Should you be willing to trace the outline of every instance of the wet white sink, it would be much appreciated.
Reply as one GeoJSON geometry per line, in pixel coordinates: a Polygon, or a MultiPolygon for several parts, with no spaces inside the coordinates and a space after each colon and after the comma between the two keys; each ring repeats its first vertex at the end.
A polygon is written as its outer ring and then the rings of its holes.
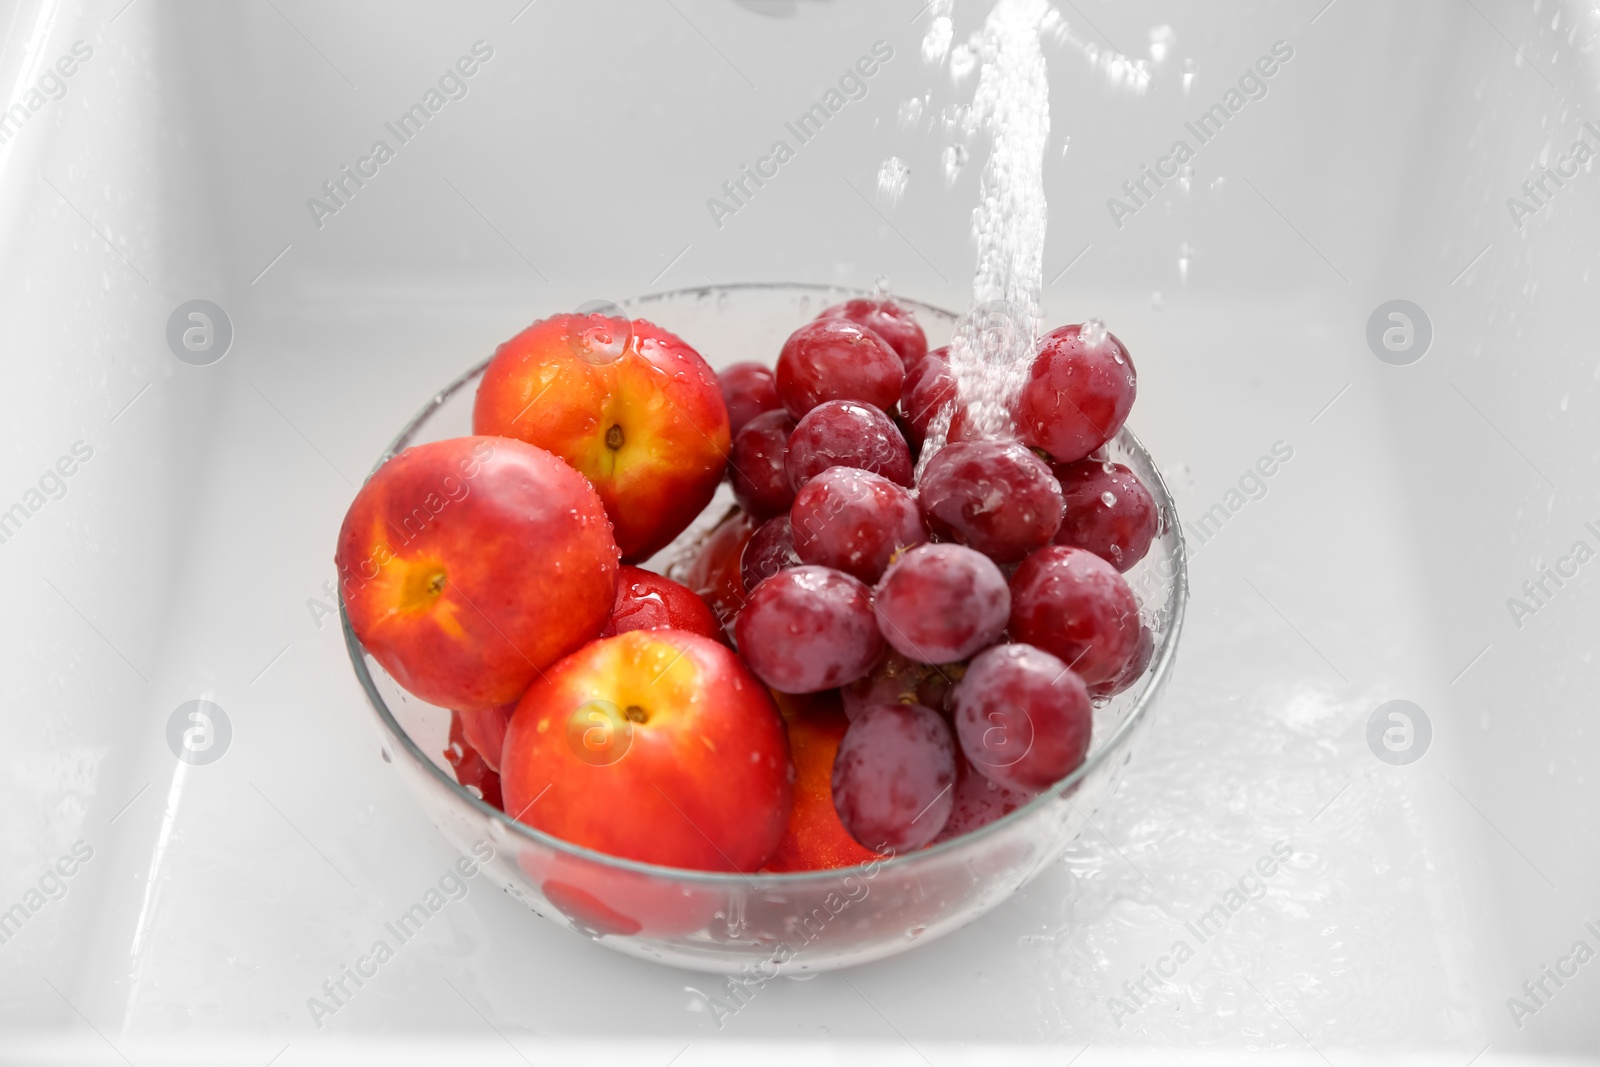
{"type": "MultiPolygon", "coordinates": [[[[1600,177],[1570,146],[1600,147],[1594,2],[1316,0],[1195,5],[1062,0],[1066,29],[1047,44],[1052,83],[1046,304],[1053,322],[1101,316],[1130,347],[1142,374],[1132,425],[1167,468],[1189,526],[1193,596],[1174,686],[1117,799],[1060,863],[983,921],[898,958],[810,981],[767,984],[729,1019],[706,1009],[721,982],[628,959],[542,921],[486,883],[475,883],[317,1027],[306,1007],[455,861],[385,762],[329,607],[333,534],[355,486],[402,421],[445,382],[532,319],[585,301],[716,281],[791,280],[873,286],[964,308],[981,141],[964,171],[946,180],[942,112],[972,91],[919,56],[932,13],[918,2],[504,1],[449,5],[16,0],[0,13],[0,88],[24,109],[0,151],[0,303],[8,416],[0,446],[0,569],[9,596],[0,629],[8,698],[0,745],[0,1061],[20,1063],[627,1062],[1137,1063],[1161,1061],[1492,1064],[1597,1054],[1600,1036],[1600,827],[1593,714],[1600,632],[1600,356],[1600,177]],[[803,145],[787,128],[881,40],[893,56],[803,145]],[[220,306],[233,334],[223,359],[196,333],[187,363],[167,343],[169,317],[192,299],[220,306]],[[168,723],[194,699],[224,709],[213,763],[179,762],[168,723]],[[1274,73],[1202,144],[1190,127],[1278,45],[1274,73]],[[793,155],[728,214],[707,204],[783,139],[793,155]],[[450,71],[470,67],[419,133],[387,130],[450,71]],[[1193,175],[1126,193],[1182,139],[1193,175]],[[892,155],[910,168],[902,200],[878,192],[879,167],[892,155]]],[[[956,3],[957,43],[988,5],[956,3]]]]}

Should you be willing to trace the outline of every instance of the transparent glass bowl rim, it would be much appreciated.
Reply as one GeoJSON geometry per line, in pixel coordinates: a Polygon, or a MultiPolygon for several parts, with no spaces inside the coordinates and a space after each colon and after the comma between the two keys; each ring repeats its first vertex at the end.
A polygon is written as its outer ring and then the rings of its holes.
{"type": "MultiPolygon", "coordinates": [[[[829,882],[863,869],[866,865],[781,873],[725,872],[669,867],[626,859],[579,846],[526,825],[471,794],[421,750],[391,712],[367,668],[365,649],[351,628],[340,585],[340,620],[353,669],[375,713],[402,752],[419,764],[450,793],[509,834],[604,867],[700,885],[755,889],[780,889],[829,882]]],[[[1168,594],[1173,616],[1153,659],[1153,669],[1136,703],[1106,742],[1069,775],[1012,812],[976,830],[929,847],[875,861],[880,870],[921,863],[950,852],[977,847],[986,838],[1036,815],[1056,796],[1063,796],[1121,749],[1156,702],[1173,667],[1187,601],[1187,557],[1182,526],[1177,520],[1172,496],[1157,466],[1149,463],[1155,482],[1150,488],[1175,535],[1173,587],[1168,594]]],[[[644,305],[687,297],[708,297],[722,292],[759,290],[806,291],[841,299],[873,296],[866,291],[819,283],[750,282],[693,286],[630,298],[623,306],[634,314],[644,305]]],[[[477,377],[493,358],[493,353],[456,377],[408,421],[386,448],[368,477],[399,451],[428,416],[477,377]]],[[[897,295],[895,301],[949,322],[959,318],[953,311],[897,295]]],[[[1123,429],[1131,446],[1149,458],[1149,452],[1127,427],[1123,429]]]]}

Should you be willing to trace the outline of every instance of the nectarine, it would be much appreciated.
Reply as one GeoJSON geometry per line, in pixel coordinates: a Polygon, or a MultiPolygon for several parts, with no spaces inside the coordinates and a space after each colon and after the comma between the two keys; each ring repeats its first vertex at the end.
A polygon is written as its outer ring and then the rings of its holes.
{"type": "Polygon", "coordinates": [[[592,639],[614,607],[618,551],[600,499],[581,475],[547,451],[508,438],[468,437],[428,443],[405,450],[387,462],[361,487],[344,518],[336,553],[343,600],[352,627],[365,648],[407,691],[432,704],[468,712],[488,709],[517,699],[544,668],[592,639]]]}
{"type": "Polygon", "coordinates": [[[564,314],[541,320],[498,348],[479,385],[473,415],[474,433],[513,437],[544,448],[564,459],[592,483],[611,518],[624,562],[642,561],[672,541],[709,502],[724,471],[730,441],[728,415],[716,376],[693,348],[675,336],[645,320],[634,320],[619,354],[597,340],[594,320],[615,325],[603,316],[564,314]]]}
{"type": "Polygon", "coordinates": [[[676,630],[636,630],[595,641],[557,664],[529,689],[512,717],[501,767],[506,810],[535,828],[594,851],[669,867],[752,872],[768,859],[781,837],[791,806],[793,775],[784,729],[769,693],[731,650],[707,637],[676,630]]]}

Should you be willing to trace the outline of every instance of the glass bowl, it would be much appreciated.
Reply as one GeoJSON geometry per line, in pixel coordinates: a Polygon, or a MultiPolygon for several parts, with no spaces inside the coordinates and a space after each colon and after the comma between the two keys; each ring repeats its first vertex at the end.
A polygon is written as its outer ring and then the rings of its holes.
{"type": "MultiPolygon", "coordinates": [[[[1114,459],[1131,467],[1152,492],[1161,512],[1160,532],[1147,557],[1127,573],[1155,642],[1150,663],[1139,680],[1121,694],[1095,702],[1093,743],[1083,766],[1020,809],[968,835],[910,853],[851,868],[780,874],[718,873],[653,866],[586,850],[516,822],[457,783],[446,759],[450,713],[405,693],[363,648],[340,609],[352,666],[381,724],[383,757],[399,771],[432,821],[456,849],[480,862],[482,873],[538,914],[627,954],[706,972],[796,975],[852,966],[899,953],[966,925],[1003,901],[1059,856],[1110,796],[1152,719],[1172,670],[1187,594],[1184,544],[1170,494],[1147,450],[1125,428],[1109,447],[1114,459]]],[[[739,360],[773,361],[788,334],[828,305],[865,293],[820,285],[746,284],[679,290],[621,302],[630,317],[646,318],[686,339],[717,369],[739,360]]],[[[471,404],[487,358],[444,388],[402,429],[377,464],[412,445],[470,434],[471,404]]],[[[699,521],[651,563],[682,558],[727,509],[727,497],[719,494],[699,521]]],[[[916,311],[933,348],[947,342],[957,316],[948,311],[905,299],[916,311]]]]}

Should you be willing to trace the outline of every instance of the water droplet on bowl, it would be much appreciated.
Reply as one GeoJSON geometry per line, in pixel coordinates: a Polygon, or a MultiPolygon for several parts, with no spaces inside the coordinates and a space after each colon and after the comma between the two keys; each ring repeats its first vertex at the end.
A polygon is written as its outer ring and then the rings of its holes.
{"type": "Polygon", "coordinates": [[[1176,38],[1175,32],[1170,25],[1163,24],[1152,28],[1149,32],[1150,56],[1155,63],[1162,63],[1171,50],[1176,38]]]}

